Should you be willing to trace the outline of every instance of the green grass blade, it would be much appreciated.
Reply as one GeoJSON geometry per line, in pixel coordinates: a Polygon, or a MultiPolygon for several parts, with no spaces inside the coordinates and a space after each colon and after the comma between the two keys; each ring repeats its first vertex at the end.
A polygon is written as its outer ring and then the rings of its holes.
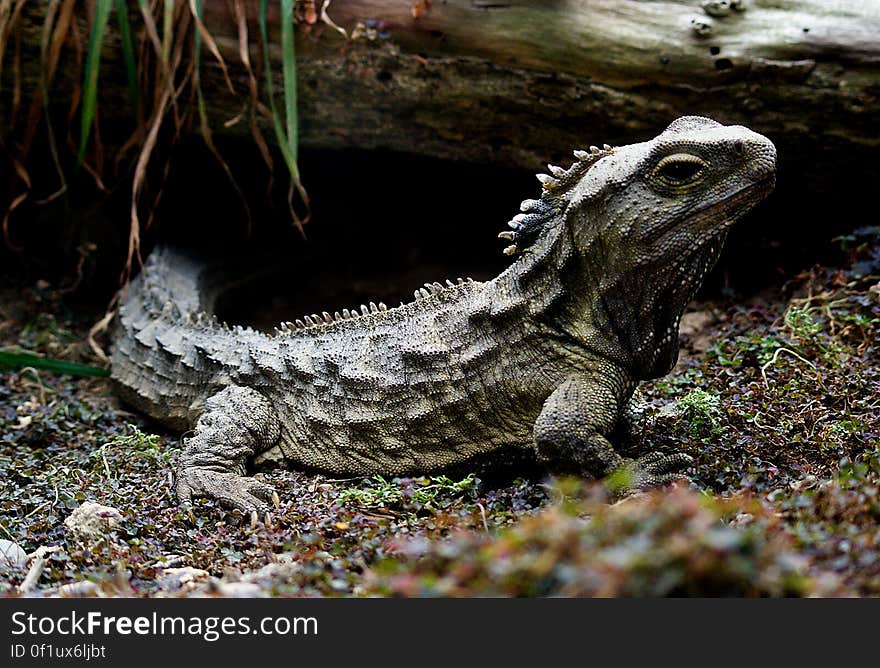
{"type": "Polygon", "coordinates": [[[112,7],[113,0],[97,0],[93,24],[89,40],[84,78],[79,149],[78,154],[78,164],[82,163],[86,149],[92,124],[95,116],[97,101],[97,85],[103,41],[112,7]]]}
{"type": "Polygon", "coordinates": [[[130,101],[134,110],[138,108],[138,88],[136,60],[132,36],[131,25],[127,8],[127,4],[126,0],[116,0],[117,21],[119,26],[120,38],[125,68],[130,101]]]}
{"type": "MultiPolygon", "coordinates": [[[[198,27],[194,25],[193,29],[194,33],[194,47],[195,77],[198,82],[200,62],[202,38],[198,27]]],[[[193,4],[195,7],[195,13],[198,21],[202,21],[203,17],[203,9],[201,0],[193,0],[193,4]]]]}
{"type": "Polygon", "coordinates": [[[298,135],[297,96],[294,33],[294,0],[281,0],[281,31],[282,65],[287,133],[287,142],[291,155],[293,164],[297,164],[298,152],[298,135]]]}
{"type": "MultiPolygon", "coordinates": [[[[261,0],[259,20],[263,50],[264,69],[266,78],[267,94],[273,119],[273,125],[277,141],[286,165],[295,183],[299,184],[299,174],[296,162],[296,152],[291,150],[280,115],[275,103],[274,85],[272,75],[267,23],[268,5],[268,0],[261,0]]],[[[290,20],[292,30],[292,14],[290,20]]]]}
{"type": "MultiPolygon", "coordinates": [[[[200,79],[201,52],[202,40],[201,33],[195,24],[193,27],[194,51],[194,71],[193,75],[197,98],[197,105],[201,124],[204,131],[207,127],[207,114],[200,79]]],[[[192,4],[194,7],[197,20],[202,21],[203,9],[201,0],[193,0],[192,4]]]]}
{"type": "Polygon", "coordinates": [[[110,370],[56,359],[41,357],[31,352],[25,351],[14,351],[0,350],[0,368],[20,369],[29,367],[37,369],[42,369],[56,373],[76,376],[105,377],[110,375],[110,370]]]}
{"type": "Polygon", "coordinates": [[[268,0],[261,0],[259,21],[263,51],[264,68],[266,80],[267,95],[271,112],[273,117],[273,124],[277,142],[283,154],[286,148],[286,139],[280,117],[275,104],[275,96],[270,54],[267,23],[268,5],[268,0]]]}

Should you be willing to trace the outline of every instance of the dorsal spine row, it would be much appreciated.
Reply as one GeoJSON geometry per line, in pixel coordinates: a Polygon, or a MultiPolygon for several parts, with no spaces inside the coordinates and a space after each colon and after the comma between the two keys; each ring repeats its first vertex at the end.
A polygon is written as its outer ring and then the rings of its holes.
{"type": "MultiPolygon", "coordinates": [[[[282,322],[276,330],[278,333],[285,334],[338,323],[374,313],[386,312],[390,308],[383,302],[370,302],[368,306],[363,304],[358,308],[346,309],[331,314],[325,311],[320,314],[315,313],[293,321],[282,322]]],[[[426,298],[443,291],[466,283],[473,282],[473,278],[458,278],[455,283],[447,279],[444,285],[438,282],[425,283],[423,287],[414,291],[414,301],[426,298]]],[[[404,305],[402,301],[400,306],[404,305]]]]}

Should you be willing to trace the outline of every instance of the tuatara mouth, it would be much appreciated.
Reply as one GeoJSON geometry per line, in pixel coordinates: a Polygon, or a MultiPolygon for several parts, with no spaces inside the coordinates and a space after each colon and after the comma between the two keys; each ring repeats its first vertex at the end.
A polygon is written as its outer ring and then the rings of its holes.
{"type": "Polygon", "coordinates": [[[732,223],[756,204],[765,198],[775,188],[775,173],[767,176],[762,179],[742,188],[720,202],[706,206],[696,213],[721,211],[726,212],[732,209],[740,211],[740,215],[732,219],[727,225],[732,223]]]}
{"type": "MultiPolygon", "coordinates": [[[[721,201],[707,205],[693,212],[686,224],[696,231],[703,232],[710,232],[712,238],[728,229],[747,212],[766,197],[775,188],[775,174],[770,174],[762,179],[740,189],[721,201]]],[[[668,230],[664,230],[659,236],[663,234],[668,230]]]]}

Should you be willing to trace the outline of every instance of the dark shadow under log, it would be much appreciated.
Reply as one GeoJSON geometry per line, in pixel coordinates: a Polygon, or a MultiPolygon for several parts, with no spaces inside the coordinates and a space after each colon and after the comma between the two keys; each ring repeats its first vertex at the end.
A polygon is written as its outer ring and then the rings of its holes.
{"type": "MultiPolygon", "coordinates": [[[[350,35],[346,39],[328,24],[299,25],[296,35],[301,145],[306,149],[382,149],[443,159],[534,170],[549,161],[568,164],[571,148],[603,143],[620,144],[650,138],[679,115],[700,114],[728,123],[742,123],[773,138],[780,151],[779,198],[816,215],[802,223],[795,213],[785,222],[793,232],[805,226],[828,239],[831,231],[859,225],[857,203],[867,201],[880,179],[877,157],[880,114],[880,3],[873,0],[759,0],[719,3],[679,0],[512,0],[504,2],[452,0],[417,3],[406,0],[336,0],[328,7],[329,16],[350,35]],[[423,9],[416,19],[413,9],[418,3],[423,9]]],[[[226,0],[205,0],[206,23],[222,51],[238,95],[229,94],[215,60],[205,51],[202,77],[214,132],[218,137],[248,135],[247,121],[227,127],[224,123],[239,114],[247,97],[247,77],[239,57],[235,21],[226,0]]],[[[99,110],[104,128],[130,126],[130,116],[117,35],[111,22],[102,65],[99,110]]],[[[22,28],[22,54],[39,54],[39,7],[48,3],[32,3],[22,28]]],[[[271,3],[270,38],[275,76],[280,89],[277,3],[271,3]]],[[[252,61],[258,62],[260,49],[255,2],[247,2],[252,61]]],[[[63,109],[74,73],[64,70],[55,83],[52,102],[63,109]]],[[[36,85],[38,66],[26,57],[21,72],[26,88],[36,85]]],[[[0,115],[9,107],[9,88],[0,91],[0,115]]],[[[393,192],[394,173],[385,174],[386,193],[393,192]]],[[[430,184],[448,193],[456,184],[430,184]]],[[[511,194],[511,207],[528,192],[511,194]]],[[[272,138],[271,126],[263,120],[266,138],[272,138]]]]}

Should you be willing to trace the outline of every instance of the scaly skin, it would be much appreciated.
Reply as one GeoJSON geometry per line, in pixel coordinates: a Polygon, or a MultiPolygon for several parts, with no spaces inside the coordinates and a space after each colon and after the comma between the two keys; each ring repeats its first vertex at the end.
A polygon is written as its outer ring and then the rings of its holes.
{"type": "Polygon", "coordinates": [[[246,476],[246,466],[256,457],[279,451],[289,465],[340,475],[427,473],[481,457],[502,458],[511,449],[530,451],[549,466],[599,478],[623,467],[630,470],[635,486],[666,483],[689,461],[686,455],[650,453],[635,461],[620,457],[608,437],[628,429],[639,411],[633,395],[639,381],[666,375],[677,358],[679,317],[719,255],[729,226],[773,190],[776,150],[768,139],[741,126],[724,126],[703,117],[680,118],[652,141],[623,147],[575,151],[577,162],[567,171],[551,165],[540,200],[526,200],[502,237],[513,242],[504,252],[518,256],[508,269],[491,281],[425,286],[414,301],[389,310],[382,305],[286,323],[273,335],[219,324],[210,314],[209,282],[202,267],[183,254],[157,248],[123,304],[111,371],[123,398],[155,418],[179,429],[195,428],[180,459],[176,486],[182,503],[204,495],[245,511],[262,510],[274,491],[246,476]]]}

